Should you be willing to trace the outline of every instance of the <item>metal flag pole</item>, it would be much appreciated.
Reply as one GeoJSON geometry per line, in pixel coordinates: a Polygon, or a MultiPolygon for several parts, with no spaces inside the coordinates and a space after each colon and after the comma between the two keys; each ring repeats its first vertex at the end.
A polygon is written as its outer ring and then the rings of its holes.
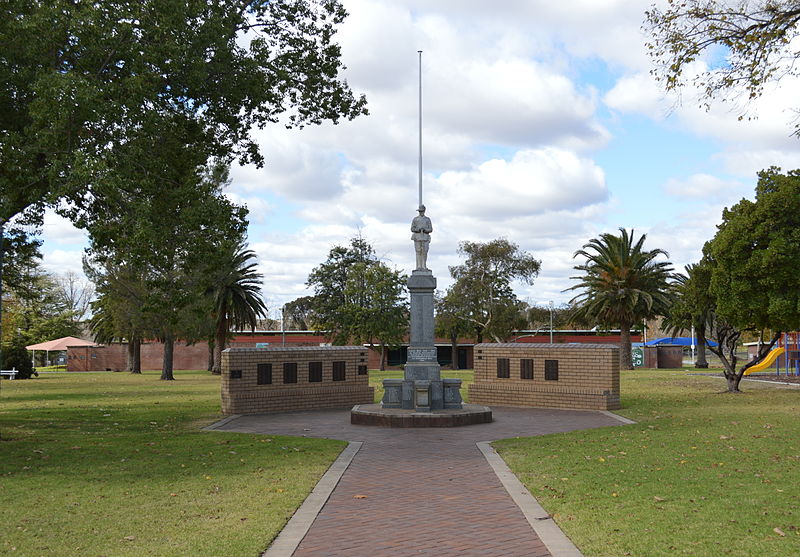
{"type": "Polygon", "coordinates": [[[423,202],[422,193],[422,155],[423,151],[422,142],[422,50],[418,50],[419,62],[419,104],[418,108],[419,114],[418,116],[419,120],[419,140],[418,173],[418,195],[419,201],[418,205],[422,206],[423,202]]]}

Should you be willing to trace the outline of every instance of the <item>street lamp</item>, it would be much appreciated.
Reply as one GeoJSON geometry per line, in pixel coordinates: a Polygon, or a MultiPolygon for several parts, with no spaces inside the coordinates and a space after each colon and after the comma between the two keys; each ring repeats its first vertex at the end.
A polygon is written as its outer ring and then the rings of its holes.
{"type": "Polygon", "coordinates": [[[553,315],[554,305],[552,299],[550,302],[549,300],[550,322],[550,344],[553,344],[553,315]]]}

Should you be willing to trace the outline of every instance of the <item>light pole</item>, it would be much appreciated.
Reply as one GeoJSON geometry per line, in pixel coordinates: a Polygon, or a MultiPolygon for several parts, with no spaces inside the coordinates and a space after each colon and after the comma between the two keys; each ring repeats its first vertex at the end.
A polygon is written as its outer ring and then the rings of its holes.
{"type": "Polygon", "coordinates": [[[550,322],[550,344],[553,344],[553,315],[554,305],[552,299],[550,302],[549,300],[550,322]]]}
{"type": "Polygon", "coordinates": [[[282,341],[282,345],[284,348],[286,344],[285,325],[285,303],[281,308],[281,327],[282,341]]]}

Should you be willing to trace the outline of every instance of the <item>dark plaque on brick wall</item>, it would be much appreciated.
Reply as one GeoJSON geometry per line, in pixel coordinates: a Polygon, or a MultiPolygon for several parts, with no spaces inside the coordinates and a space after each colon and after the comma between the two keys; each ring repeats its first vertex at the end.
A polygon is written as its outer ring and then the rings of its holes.
{"type": "Polygon", "coordinates": [[[545,360],[545,380],[551,380],[555,381],[558,380],[558,360],[545,360]]]}
{"type": "Polygon", "coordinates": [[[233,379],[240,379],[242,376],[242,371],[241,369],[237,369],[235,370],[231,370],[230,373],[230,378],[233,379]]]}
{"type": "Polygon", "coordinates": [[[333,361],[332,364],[332,375],[333,381],[345,381],[346,377],[346,362],[342,361],[333,361]]]}
{"type": "Polygon", "coordinates": [[[366,365],[359,365],[357,369],[358,376],[359,375],[367,375],[368,373],[368,369],[366,365]]]}
{"type": "Polygon", "coordinates": [[[529,380],[533,380],[533,359],[520,359],[520,379],[529,380]]]}
{"type": "Polygon", "coordinates": [[[283,383],[286,384],[297,383],[297,362],[287,362],[283,364],[283,383]]]}
{"type": "Polygon", "coordinates": [[[308,378],[309,382],[322,382],[322,362],[316,361],[318,362],[309,362],[308,367],[308,378]]]}
{"type": "Polygon", "coordinates": [[[257,365],[257,384],[262,385],[267,385],[272,384],[272,363],[262,363],[257,365]]]}
{"type": "Polygon", "coordinates": [[[508,358],[497,358],[497,378],[510,378],[510,362],[508,358]]]}

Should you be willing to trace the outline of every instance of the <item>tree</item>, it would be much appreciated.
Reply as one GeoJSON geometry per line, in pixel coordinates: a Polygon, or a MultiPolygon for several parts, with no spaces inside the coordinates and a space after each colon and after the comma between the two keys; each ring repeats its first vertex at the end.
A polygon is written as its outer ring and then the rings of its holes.
{"type": "Polygon", "coordinates": [[[378,260],[371,245],[359,236],[352,238],[349,247],[335,246],[330,250],[327,261],[312,270],[306,285],[315,289],[311,304],[314,326],[335,344],[360,343],[379,344],[383,358],[385,347],[398,345],[406,333],[408,322],[405,294],[405,278],[398,270],[393,270],[378,260]]]}
{"type": "Polygon", "coordinates": [[[83,261],[84,272],[96,286],[97,298],[91,303],[92,315],[89,324],[96,343],[127,342],[127,371],[136,374],[141,374],[141,342],[150,332],[146,314],[144,310],[144,303],[146,296],[146,287],[143,274],[128,263],[115,264],[109,262],[105,265],[96,265],[87,257],[83,261]]]}
{"type": "Polygon", "coordinates": [[[463,264],[450,267],[450,274],[455,281],[449,290],[447,295],[453,304],[462,311],[462,318],[471,323],[476,339],[481,342],[484,336],[488,336],[499,342],[508,337],[512,331],[524,324],[524,302],[519,301],[514,293],[511,285],[512,281],[518,280],[531,285],[540,270],[541,262],[528,253],[523,251],[514,243],[502,238],[485,243],[475,242],[461,242],[458,253],[468,258],[463,264]]]}
{"type": "Polygon", "coordinates": [[[0,129],[4,138],[0,148],[0,227],[22,211],[39,209],[64,197],[77,204],[97,197],[94,176],[114,168],[114,152],[143,130],[156,131],[165,117],[188,121],[203,139],[205,154],[260,164],[264,161],[251,137],[251,129],[279,121],[290,128],[365,114],[365,99],[356,97],[338,76],[341,69],[340,48],[333,41],[336,27],[347,14],[338,1],[284,0],[245,3],[229,0],[206,2],[166,2],[154,0],[120,0],[112,8],[102,3],[84,3],[61,0],[43,2],[5,1],[0,18],[3,55],[0,59],[0,129]]]}
{"type": "Polygon", "coordinates": [[[655,261],[660,256],[669,257],[662,249],[643,250],[646,234],[634,242],[634,234],[621,227],[619,236],[608,233],[601,234],[599,238],[594,238],[574,253],[573,257],[583,256],[587,262],[573,267],[584,274],[570,278],[581,281],[568,289],[582,291],[569,302],[577,304],[577,315],[594,320],[605,326],[619,326],[621,343],[621,368],[632,369],[630,329],[635,323],[667,313],[671,300],[669,281],[673,278],[671,264],[667,261],[655,261]]]}
{"type": "Polygon", "coordinates": [[[231,328],[242,329],[249,326],[254,330],[259,317],[267,315],[267,309],[260,295],[260,289],[263,275],[256,270],[256,256],[253,251],[245,248],[244,243],[240,241],[235,243],[229,242],[225,244],[223,254],[212,270],[213,278],[206,292],[211,297],[213,310],[213,319],[215,323],[214,346],[214,359],[212,373],[221,374],[221,355],[228,342],[231,328]]]}
{"type": "Polygon", "coordinates": [[[385,370],[386,348],[399,346],[407,334],[409,321],[406,293],[407,278],[397,270],[393,270],[380,261],[369,263],[358,263],[351,268],[345,286],[346,305],[344,311],[350,323],[351,336],[349,341],[358,343],[367,342],[371,348],[377,343],[380,349],[380,370],[385,370]]]}
{"type": "Polygon", "coordinates": [[[744,199],[729,209],[725,209],[717,233],[704,247],[704,256],[711,262],[712,268],[708,288],[715,301],[715,310],[718,320],[724,320],[735,331],[753,330],[761,333],[769,332],[771,340],[761,345],[756,358],[747,362],[737,371],[735,358],[725,370],[731,392],[739,392],[739,381],[746,370],[764,359],[780,338],[782,331],[800,330],[800,292],[797,287],[797,271],[800,261],[800,169],[783,174],[778,167],[759,172],[755,201],[744,199]]]}
{"type": "MultiPolygon", "coordinates": [[[[797,60],[800,53],[794,43],[800,32],[800,5],[795,1],[781,0],[741,0],[734,3],[722,0],[669,0],[666,10],[654,6],[646,12],[645,29],[652,37],[647,46],[656,66],[652,73],[662,82],[666,90],[677,90],[691,80],[700,90],[707,110],[714,99],[721,98],[723,102],[734,92],[742,92],[746,100],[755,99],[763,93],[765,85],[785,77],[798,75],[797,60]],[[693,63],[705,54],[711,56],[724,55],[724,62],[711,65],[710,70],[687,77],[693,63]]],[[[800,133],[800,127],[796,127],[795,135],[800,133]]]]}
{"type": "Polygon", "coordinates": [[[715,320],[715,301],[709,290],[710,279],[712,268],[711,260],[703,259],[699,263],[686,265],[686,275],[676,274],[674,285],[674,298],[663,323],[665,330],[675,336],[694,329],[697,340],[697,358],[694,367],[704,369],[709,367],[705,355],[707,340],[712,333],[713,324],[715,320]]]}
{"type": "Polygon", "coordinates": [[[458,306],[460,299],[449,290],[445,296],[436,296],[435,301],[436,314],[435,317],[435,334],[449,339],[451,344],[451,368],[455,370],[459,369],[458,356],[458,338],[472,334],[474,330],[473,324],[464,318],[468,311],[458,306]]]}
{"type": "Polygon", "coordinates": [[[314,327],[315,317],[313,310],[314,296],[303,296],[285,304],[283,311],[283,315],[285,322],[285,327],[290,327],[296,330],[310,330],[314,327]]]}
{"type": "MultiPolygon", "coordinates": [[[[351,239],[349,247],[335,246],[330,250],[326,261],[313,269],[305,283],[314,290],[313,311],[316,317],[314,325],[317,330],[325,333],[326,337],[334,344],[346,344],[350,337],[357,335],[355,329],[359,324],[351,322],[346,312],[349,302],[357,303],[361,300],[348,300],[345,290],[348,286],[348,278],[357,264],[364,268],[378,262],[372,247],[366,240],[358,236],[351,239]]],[[[350,284],[350,291],[356,291],[359,297],[365,296],[365,283],[362,276],[359,289],[350,284]]],[[[354,276],[351,281],[359,280],[359,276],[354,276]]]]}
{"type": "Polygon", "coordinates": [[[221,192],[227,181],[226,172],[214,166],[209,168],[199,164],[199,155],[186,140],[181,126],[176,125],[171,134],[157,138],[153,153],[145,160],[139,160],[133,155],[142,154],[148,142],[142,137],[142,144],[121,151],[120,164],[139,169],[113,194],[94,200],[94,204],[103,206],[107,218],[100,221],[85,221],[90,237],[89,255],[101,265],[130,265],[140,273],[144,283],[144,296],[141,307],[150,333],[164,343],[162,379],[173,380],[172,358],[174,343],[180,337],[191,342],[196,334],[198,321],[211,313],[205,295],[213,266],[220,258],[220,247],[227,242],[244,237],[246,226],[246,209],[232,204],[221,192]]]}

